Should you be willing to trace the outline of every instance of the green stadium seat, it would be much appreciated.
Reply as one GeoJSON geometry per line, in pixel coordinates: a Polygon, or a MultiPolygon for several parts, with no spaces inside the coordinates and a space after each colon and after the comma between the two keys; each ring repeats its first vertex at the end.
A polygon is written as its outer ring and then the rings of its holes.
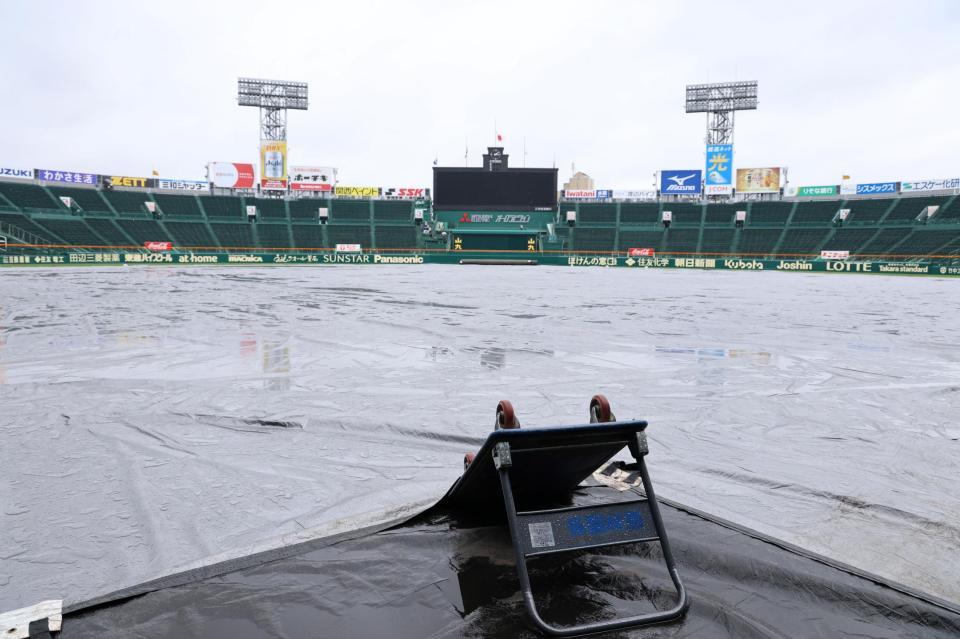
{"type": "Polygon", "coordinates": [[[352,225],[340,225],[330,224],[328,227],[328,237],[331,248],[338,244],[360,244],[362,248],[367,249],[372,247],[370,228],[369,226],[352,225]]]}
{"type": "Polygon", "coordinates": [[[387,226],[379,225],[375,227],[376,247],[386,249],[413,249],[417,247],[417,239],[420,229],[411,223],[404,226],[387,226]]]}
{"type": "Polygon", "coordinates": [[[269,251],[269,250],[281,248],[290,248],[292,245],[289,227],[287,224],[257,223],[256,228],[259,241],[258,246],[269,251]]]}
{"type": "Polygon", "coordinates": [[[578,205],[577,223],[582,224],[615,225],[616,221],[617,205],[610,203],[583,203],[578,205]]]}
{"type": "Polygon", "coordinates": [[[370,203],[366,200],[332,200],[330,208],[330,222],[335,224],[343,222],[362,222],[369,223],[370,217],[370,203]]]}
{"type": "Polygon", "coordinates": [[[911,229],[907,228],[882,228],[872,239],[856,250],[856,254],[867,255],[881,255],[885,254],[895,245],[909,235],[911,229]]]}
{"type": "Polygon", "coordinates": [[[201,222],[193,222],[165,220],[164,225],[170,233],[170,240],[179,247],[188,247],[192,249],[208,249],[217,247],[217,242],[210,233],[205,223],[201,222]]]}
{"type": "Polygon", "coordinates": [[[828,228],[804,229],[806,228],[788,228],[786,231],[777,253],[782,256],[800,257],[807,256],[816,253],[820,250],[820,246],[832,229],[828,228]]]}
{"type": "Polygon", "coordinates": [[[45,218],[35,218],[35,222],[61,238],[66,243],[70,245],[92,247],[105,246],[104,240],[97,236],[83,220],[45,218]]]}
{"type": "Polygon", "coordinates": [[[163,229],[158,222],[151,220],[125,219],[120,218],[115,222],[139,245],[149,241],[173,241],[163,229]]]}
{"type": "Polygon", "coordinates": [[[739,231],[737,243],[736,254],[745,257],[763,257],[771,254],[775,248],[783,232],[782,229],[752,228],[744,228],[739,231]]]}
{"type": "Polygon", "coordinates": [[[246,221],[247,216],[243,205],[241,199],[237,197],[221,196],[200,196],[199,201],[208,218],[229,218],[246,221]]]}
{"type": "Polygon", "coordinates": [[[145,192],[131,191],[110,190],[101,192],[103,196],[113,207],[119,215],[127,217],[149,217],[150,215],[145,208],[144,203],[151,200],[150,194],[145,192]]]}
{"type": "Polygon", "coordinates": [[[883,224],[909,223],[914,221],[923,211],[929,205],[943,206],[950,198],[942,197],[908,197],[900,198],[884,219],[883,224]]]}
{"type": "Polygon", "coordinates": [[[752,203],[749,209],[748,222],[749,226],[785,226],[787,222],[793,207],[793,203],[787,202],[779,202],[772,201],[768,202],[756,202],[752,203]]]}
{"type": "Polygon", "coordinates": [[[404,201],[376,200],[374,203],[374,219],[375,223],[386,222],[406,222],[412,225],[413,221],[413,213],[414,205],[413,201],[404,201]]]}
{"type": "Polygon", "coordinates": [[[660,207],[658,203],[622,203],[620,213],[620,222],[622,226],[627,225],[651,225],[655,224],[659,225],[661,221],[660,207]]]}
{"type": "Polygon", "coordinates": [[[60,211],[64,209],[61,203],[40,186],[34,184],[6,182],[0,182],[0,193],[16,207],[23,210],[33,210],[60,211]]]}
{"type": "Polygon", "coordinates": [[[258,211],[258,219],[263,220],[283,220],[287,219],[286,207],[284,200],[273,198],[257,198],[259,199],[247,198],[246,204],[256,206],[258,211]]]}
{"type": "Polygon", "coordinates": [[[210,226],[217,239],[222,247],[227,250],[241,250],[254,248],[254,241],[252,231],[251,224],[246,221],[241,223],[211,223],[210,226]]]}
{"type": "Polygon", "coordinates": [[[816,225],[829,225],[833,219],[837,214],[841,207],[839,201],[813,201],[811,202],[802,202],[798,204],[791,223],[793,226],[816,225]]]}
{"type": "Polygon", "coordinates": [[[85,220],[92,229],[99,235],[105,239],[108,244],[115,246],[125,246],[130,245],[130,240],[126,238],[122,231],[116,224],[113,219],[86,217],[85,220]]]}
{"type": "Polygon", "coordinates": [[[196,196],[190,195],[154,194],[154,198],[165,218],[175,217],[186,218],[201,218],[202,215],[198,205],[196,196]]]}
{"type": "MultiPolygon", "coordinates": [[[[322,233],[322,228],[316,221],[312,224],[295,224],[291,225],[294,247],[304,249],[316,249],[325,248],[322,233]]],[[[293,209],[291,209],[291,214],[293,213],[293,209]]]]}
{"type": "Polygon", "coordinates": [[[737,210],[746,210],[746,205],[733,205],[718,204],[707,206],[704,217],[704,223],[708,225],[721,225],[734,226],[735,214],[737,210]]]}
{"type": "Polygon", "coordinates": [[[2,212],[0,215],[0,221],[10,225],[17,229],[39,237],[46,243],[55,244],[61,242],[50,234],[49,230],[37,225],[29,216],[21,213],[2,212]]]}
{"type": "Polygon", "coordinates": [[[906,239],[892,250],[892,254],[907,259],[935,255],[942,255],[941,250],[960,238],[960,229],[946,229],[928,228],[914,230],[906,239]]]}
{"type": "Polygon", "coordinates": [[[847,200],[842,208],[850,208],[850,212],[844,224],[854,224],[858,225],[867,224],[877,224],[892,204],[892,199],[866,199],[862,200],[847,200]]]}
{"type": "Polygon", "coordinates": [[[637,249],[650,248],[659,251],[664,237],[664,232],[662,227],[658,230],[650,230],[644,231],[626,230],[620,229],[619,238],[618,251],[625,252],[632,248],[639,248],[637,249]]]}
{"type": "Polygon", "coordinates": [[[665,231],[662,252],[670,254],[692,254],[696,253],[699,239],[699,230],[695,229],[677,228],[672,226],[665,231]]]}
{"type": "Polygon", "coordinates": [[[48,188],[55,198],[66,197],[71,197],[82,210],[86,212],[105,213],[112,213],[109,206],[100,194],[98,189],[91,187],[86,188],[78,187],[51,187],[48,188]]]}
{"type": "Polygon", "coordinates": [[[711,256],[718,256],[729,255],[736,231],[733,227],[721,229],[719,228],[704,228],[699,251],[705,254],[711,254],[711,256]]]}
{"type": "Polygon", "coordinates": [[[300,198],[302,199],[290,200],[288,203],[290,216],[293,221],[303,221],[307,222],[318,223],[318,209],[325,208],[330,209],[332,200],[319,198],[300,198]]]}
{"type": "Polygon", "coordinates": [[[875,228],[838,228],[834,233],[821,248],[821,250],[832,250],[839,251],[848,250],[852,255],[877,232],[875,228]]]}
{"type": "Polygon", "coordinates": [[[700,204],[677,203],[663,203],[662,210],[672,212],[672,226],[701,226],[703,215],[703,208],[700,204]]]}

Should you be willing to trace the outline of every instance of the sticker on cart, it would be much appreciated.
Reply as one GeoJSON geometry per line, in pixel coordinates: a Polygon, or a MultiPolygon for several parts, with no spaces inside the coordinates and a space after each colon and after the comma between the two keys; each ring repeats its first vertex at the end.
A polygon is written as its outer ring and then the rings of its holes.
{"type": "Polygon", "coordinates": [[[533,548],[552,547],[556,546],[552,525],[550,522],[529,523],[528,527],[531,540],[531,545],[533,548]]]}

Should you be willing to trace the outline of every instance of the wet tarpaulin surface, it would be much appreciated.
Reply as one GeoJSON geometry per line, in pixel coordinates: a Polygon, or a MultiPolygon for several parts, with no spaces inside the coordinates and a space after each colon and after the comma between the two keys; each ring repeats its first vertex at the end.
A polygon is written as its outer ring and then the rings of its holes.
{"type": "MultiPolygon", "coordinates": [[[[509,534],[505,526],[465,526],[460,519],[438,514],[423,518],[403,527],[187,585],[157,591],[114,605],[65,617],[62,638],[119,637],[275,638],[280,637],[536,637],[520,595],[509,534]]],[[[683,621],[650,628],[604,633],[603,637],[810,638],[872,637],[933,639],[960,635],[960,615],[844,572],[699,517],[665,506],[662,513],[692,606],[683,621]]],[[[542,615],[552,624],[568,626],[669,608],[676,599],[657,544],[635,544],[530,561],[535,600],[542,615]]],[[[607,502],[625,497],[610,488],[581,489],[577,504],[607,502]]]]}
{"type": "Polygon", "coordinates": [[[904,277],[606,269],[430,266],[389,267],[0,270],[0,443],[0,611],[61,597],[66,607],[167,574],[276,546],[381,524],[417,511],[443,494],[459,473],[463,451],[475,448],[490,429],[497,399],[512,399],[525,426],[583,422],[590,395],[605,391],[619,417],[650,420],[651,467],[660,494],[954,602],[960,600],[954,560],[960,550],[960,497],[952,486],[960,472],[960,349],[955,320],[960,301],[956,281],[904,277]]]}

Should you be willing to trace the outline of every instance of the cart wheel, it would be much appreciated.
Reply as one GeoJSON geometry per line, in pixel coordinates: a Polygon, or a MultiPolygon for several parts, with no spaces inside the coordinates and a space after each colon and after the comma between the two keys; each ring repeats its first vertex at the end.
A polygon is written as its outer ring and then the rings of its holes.
{"type": "Polygon", "coordinates": [[[617,420],[612,413],[609,402],[605,396],[601,394],[596,394],[591,400],[589,410],[591,423],[601,423],[614,422],[617,420]]]}
{"type": "Polygon", "coordinates": [[[517,420],[513,406],[508,400],[501,400],[498,404],[496,411],[496,415],[495,430],[506,429],[515,429],[520,427],[519,421],[517,420]]]}
{"type": "Polygon", "coordinates": [[[464,470],[466,470],[473,461],[475,457],[475,453],[466,453],[464,457],[464,470]]]}

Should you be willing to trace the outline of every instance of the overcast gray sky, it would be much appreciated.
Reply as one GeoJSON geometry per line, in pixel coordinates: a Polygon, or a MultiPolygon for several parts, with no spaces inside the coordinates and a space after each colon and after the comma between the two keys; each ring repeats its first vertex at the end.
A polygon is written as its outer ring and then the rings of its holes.
{"type": "Polygon", "coordinates": [[[69,2],[1,0],[0,11],[0,165],[147,176],[154,167],[164,176],[200,180],[207,161],[256,162],[258,143],[258,111],[236,106],[237,76],[306,81],[310,86],[310,110],[289,113],[289,162],[339,167],[341,184],[429,187],[434,156],[444,165],[463,165],[466,140],[471,165],[477,165],[497,123],[514,166],[522,166],[525,138],[528,166],[557,166],[564,181],[573,165],[595,177],[598,188],[650,188],[655,170],[702,167],[705,116],[683,113],[685,84],[758,79],[760,108],[736,116],[735,163],[738,167],[787,166],[791,185],[837,183],[844,172],[861,182],[960,176],[960,4],[957,0],[896,2],[596,2],[364,2],[69,2]]]}

